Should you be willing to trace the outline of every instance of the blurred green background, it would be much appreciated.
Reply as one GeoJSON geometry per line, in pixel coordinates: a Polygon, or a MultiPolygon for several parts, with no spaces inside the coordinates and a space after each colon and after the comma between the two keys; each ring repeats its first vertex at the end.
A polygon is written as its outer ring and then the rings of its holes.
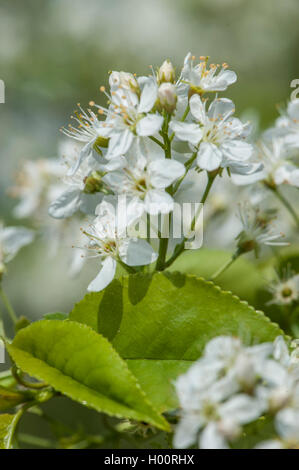
{"type": "MultiPolygon", "coordinates": [[[[7,197],[7,188],[12,185],[14,174],[22,161],[26,159],[55,156],[61,136],[59,128],[67,123],[77,101],[84,106],[91,100],[101,101],[99,86],[107,83],[107,71],[112,69],[148,73],[148,64],[159,66],[165,58],[170,58],[177,67],[181,66],[184,56],[189,50],[195,55],[210,55],[212,63],[227,62],[238,75],[238,82],[225,94],[235,100],[237,113],[255,109],[260,117],[261,126],[265,127],[277,117],[276,104],[285,103],[291,93],[290,82],[299,76],[298,53],[299,0],[146,0],[42,0],[0,0],[0,77],[6,83],[6,103],[0,105],[1,126],[0,169],[0,216],[8,223],[14,223],[10,213],[15,201],[7,197]]],[[[49,311],[67,311],[84,293],[91,274],[88,267],[78,279],[69,279],[65,274],[64,250],[54,259],[47,257],[47,247],[40,242],[23,250],[10,265],[5,283],[17,313],[36,318],[49,311]]]]}

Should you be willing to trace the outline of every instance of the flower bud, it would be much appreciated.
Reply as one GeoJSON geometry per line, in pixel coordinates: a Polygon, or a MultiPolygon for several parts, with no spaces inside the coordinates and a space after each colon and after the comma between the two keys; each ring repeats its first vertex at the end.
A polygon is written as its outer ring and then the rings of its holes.
{"type": "Polygon", "coordinates": [[[175,79],[175,72],[174,68],[172,64],[169,60],[165,60],[162,65],[159,69],[157,75],[157,80],[159,84],[166,82],[174,83],[175,79]]]}
{"type": "Polygon", "coordinates": [[[158,91],[158,95],[159,107],[162,109],[166,110],[166,112],[170,114],[174,111],[176,107],[177,99],[176,90],[174,85],[170,83],[162,83],[159,88],[158,91]]]}

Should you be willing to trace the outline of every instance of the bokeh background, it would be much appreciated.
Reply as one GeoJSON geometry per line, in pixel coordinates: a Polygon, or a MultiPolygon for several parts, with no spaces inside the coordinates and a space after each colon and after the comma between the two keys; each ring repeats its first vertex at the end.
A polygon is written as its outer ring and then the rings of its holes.
{"type": "MultiPolygon", "coordinates": [[[[61,137],[59,128],[67,123],[77,101],[84,106],[91,100],[101,101],[99,86],[107,82],[107,71],[113,69],[147,74],[149,63],[157,67],[167,57],[179,68],[188,50],[197,55],[209,55],[214,63],[226,61],[238,75],[238,82],[225,94],[236,102],[237,113],[255,113],[263,129],[277,117],[276,105],[286,102],[291,93],[290,82],[299,76],[298,52],[299,36],[298,22],[299,16],[298,0],[149,0],[44,0],[40,2],[33,0],[0,0],[0,77],[6,83],[6,103],[0,105],[1,132],[0,161],[0,217],[8,224],[16,224],[10,213],[16,202],[7,196],[7,190],[13,183],[14,175],[23,160],[45,157],[55,157],[61,137]]],[[[41,241],[24,249],[10,265],[5,285],[17,312],[32,318],[41,317],[45,312],[66,311],[84,294],[91,268],[87,267],[78,279],[69,279],[65,273],[65,263],[63,247],[54,259],[48,256],[47,245],[41,241]]]]}

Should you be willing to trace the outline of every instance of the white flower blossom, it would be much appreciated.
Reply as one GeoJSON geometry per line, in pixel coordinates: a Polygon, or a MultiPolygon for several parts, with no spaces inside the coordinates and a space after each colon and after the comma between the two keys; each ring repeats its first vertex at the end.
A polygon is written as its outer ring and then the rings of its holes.
{"type": "Polygon", "coordinates": [[[281,277],[277,276],[277,278],[274,282],[270,284],[269,289],[272,295],[272,299],[267,304],[289,305],[295,302],[299,301],[299,274],[295,274],[294,272],[288,269],[283,272],[281,277]]]}
{"type": "Polygon", "coordinates": [[[140,207],[141,212],[145,211],[151,214],[164,213],[169,213],[173,208],[173,199],[165,189],[185,173],[185,168],[183,164],[177,161],[158,157],[156,158],[152,154],[152,160],[148,161],[141,153],[136,150],[130,158],[127,158],[127,163],[125,167],[119,170],[113,171],[104,176],[103,181],[114,191],[119,194],[125,194],[135,202],[136,207],[140,207]]]}
{"type": "Polygon", "coordinates": [[[138,94],[121,86],[114,91],[111,92],[111,96],[107,95],[110,101],[110,105],[108,109],[97,105],[100,113],[106,115],[106,120],[100,122],[100,127],[102,135],[109,138],[109,142],[106,157],[108,159],[118,157],[125,154],[129,150],[136,138],[141,138],[155,135],[161,128],[163,121],[163,117],[157,113],[151,112],[156,102],[158,90],[154,79],[150,77],[144,77],[139,81],[140,89],[138,94]]]}
{"type": "Polygon", "coordinates": [[[98,169],[102,167],[90,156],[82,162],[82,163],[75,173],[70,174],[68,173],[64,176],[63,181],[65,185],[65,189],[59,197],[52,202],[49,207],[49,215],[58,219],[70,217],[75,213],[79,211],[88,214],[94,214],[96,206],[100,203],[103,196],[99,191],[104,191],[104,186],[102,182],[102,172],[98,169]]]}
{"type": "Polygon", "coordinates": [[[39,159],[34,161],[29,160],[24,163],[23,167],[17,176],[16,185],[12,188],[10,192],[13,197],[17,197],[20,201],[16,206],[13,211],[14,216],[18,218],[24,218],[31,217],[37,221],[43,220],[47,214],[49,204],[55,199],[63,193],[64,186],[61,180],[64,173],[64,168],[59,159],[39,159]]]}
{"type": "Polygon", "coordinates": [[[239,206],[239,217],[243,228],[236,238],[239,252],[242,253],[248,252],[253,250],[258,257],[262,245],[273,246],[284,246],[290,244],[281,240],[283,234],[275,231],[273,227],[269,227],[273,222],[273,216],[272,211],[262,213],[256,208],[245,202],[244,204],[239,206]]]}
{"type": "Polygon", "coordinates": [[[174,440],[174,446],[178,448],[188,447],[197,442],[200,448],[209,449],[218,449],[229,448],[231,442],[240,437],[243,425],[255,421],[262,415],[269,413],[275,416],[275,426],[278,434],[278,438],[260,443],[256,448],[292,448],[299,445],[299,428],[298,424],[299,402],[299,377],[298,344],[290,354],[284,339],[280,336],[272,343],[266,343],[245,348],[237,338],[221,336],[213,339],[207,343],[202,358],[195,363],[187,372],[179,377],[175,384],[180,406],[180,421],[176,429],[174,440]]]}
{"type": "Polygon", "coordinates": [[[299,168],[290,157],[287,145],[284,139],[280,136],[272,135],[271,138],[261,140],[257,145],[256,154],[257,161],[262,162],[263,168],[257,175],[233,175],[233,181],[237,184],[250,184],[259,181],[264,181],[269,187],[274,188],[282,184],[287,184],[292,186],[299,187],[299,168]]]}
{"type": "Polygon", "coordinates": [[[100,291],[106,287],[113,279],[115,275],[116,267],[117,262],[121,262],[129,266],[140,266],[150,264],[156,260],[157,256],[150,245],[145,240],[133,238],[129,238],[126,234],[127,226],[136,222],[136,215],[123,225],[118,218],[118,214],[115,214],[114,207],[109,202],[103,201],[99,207],[98,211],[98,215],[89,227],[84,233],[89,239],[88,251],[92,253],[92,257],[100,257],[101,268],[99,273],[93,281],[88,285],[88,291],[100,291]]]}
{"type": "Polygon", "coordinates": [[[260,169],[260,165],[253,164],[249,161],[253,153],[253,146],[243,140],[249,133],[248,123],[244,124],[238,119],[233,117],[234,110],[234,105],[232,101],[224,98],[214,100],[206,111],[206,102],[201,99],[198,95],[193,95],[190,100],[190,108],[193,118],[193,122],[182,122],[173,120],[170,125],[177,138],[188,142],[193,146],[197,155],[197,164],[199,168],[209,171],[227,167],[236,173],[250,173],[255,172],[260,169]]]}
{"type": "MultiPolygon", "coordinates": [[[[74,139],[84,145],[81,149],[78,157],[70,168],[68,174],[73,175],[77,171],[81,164],[91,153],[93,148],[100,152],[108,146],[108,140],[105,132],[102,127],[102,124],[95,113],[90,108],[87,113],[78,103],[79,111],[75,111],[75,116],[72,117],[79,127],[74,127],[70,125],[66,128],[62,129],[62,131],[65,135],[74,139]]],[[[90,106],[95,105],[91,101],[90,106]]]]}
{"type": "Polygon", "coordinates": [[[225,91],[228,86],[236,82],[237,78],[236,73],[228,69],[228,65],[223,62],[221,69],[219,65],[212,64],[208,67],[208,57],[201,56],[199,64],[195,63],[195,57],[189,52],[185,58],[184,63],[179,82],[191,89],[192,92],[202,94],[206,92],[210,92],[225,91]]]}
{"type": "Polygon", "coordinates": [[[292,148],[299,149],[299,98],[297,98],[289,102],[286,111],[282,116],[277,119],[274,131],[275,132],[284,137],[285,142],[287,146],[292,149],[292,148]]]}

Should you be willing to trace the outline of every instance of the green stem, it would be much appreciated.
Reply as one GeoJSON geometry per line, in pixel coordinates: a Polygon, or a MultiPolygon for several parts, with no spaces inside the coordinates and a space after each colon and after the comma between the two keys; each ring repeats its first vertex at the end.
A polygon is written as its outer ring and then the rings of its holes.
{"type": "Polygon", "coordinates": [[[0,296],[10,316],[13,323],[16,324],[17,320],[17,317],[11,304],[2,287],[0,287],[0,296]]]}
{"type": "Polygon", "coordinates": [[[295,211],[292,206],[289,202],[278,189],[277,187],[276,187],[272,189],[273,192],[276,196],[281,202],[289,212],[292,216],[294,220],[298,227],[299,227],[299,217],[295,211]]]}
{"type": "Polygon", "coordinates": [[[235,260],[239,257],[241,253],[238,251],[236,251],[230,259],[221,267],[212,275],[210,279],[213,280],[214,280],[218,277],[232,265],[235,260]]]}
{"type": "MultiPolygon", "coordinates": [[[[185,237],[182,242],[178,245],[176,247],[173,254],[168,261],[164,263],[164,269],[168,268],[180,255],[184,250],[185,243],[188,239],[189,238],[185,237]]],[[[208,182],[201,200],[201,204],[204,204],[206,201],[214,181],[218,173],[218,172],[214,173],[209,173],[208,176],[208,182]]],[[[199,214],[197,213],[194,217],[191,224],[191,231],[194,230],[195,224],[196,226],[196,221],[199,214]]]]}
{"type": "Polygon", "coordinates": [[[163,143],[153,136],[150,136],[151,141],[152,140],[157,144],[164,150],[164,146],[163,143]]]}

